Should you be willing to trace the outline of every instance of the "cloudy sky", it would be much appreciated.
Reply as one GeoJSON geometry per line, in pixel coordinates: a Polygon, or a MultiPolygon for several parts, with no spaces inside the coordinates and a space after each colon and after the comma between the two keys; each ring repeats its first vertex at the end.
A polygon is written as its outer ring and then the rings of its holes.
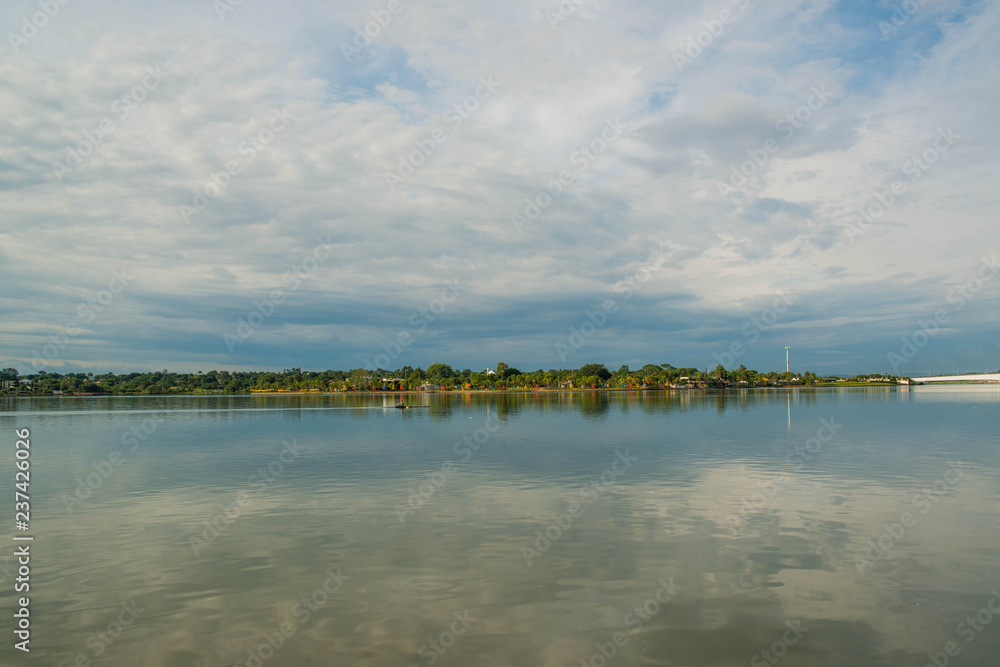
{"type": "Polygon", "coordinates": [[[341,0],[335,3],[186,0],[167,2],[10,0],[0,11],[5,38],[0,45],[0,262],[4,270],[0,362],[27,371],[175,370],[387,367],[444,362],[477,370],[504,361],[521,369],[657,363],[783,370],[785,345],[791,346],[793,367],[835,374],[896,369],[901,375],[1000,368],[997,321],[1000,281],[991,259],[997,251],[1000,47],[997,3],[939,0],[906,3],[808,0],[484,2],[446,3],[435,0],[341,0]]]}

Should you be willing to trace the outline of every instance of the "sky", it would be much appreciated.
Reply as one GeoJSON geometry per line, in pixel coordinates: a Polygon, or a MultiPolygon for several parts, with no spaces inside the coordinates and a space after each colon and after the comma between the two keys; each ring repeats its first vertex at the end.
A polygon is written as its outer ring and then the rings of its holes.
{"type": "Polygon", "coordinates": [[[831,374],[886,371],[908,376],[1000,369],[998,233],[1000,4],[962,0],[871,2],[820,0],[438,2],[433,0],[340,0],[335,3],[186,0],[164,3],[99,0],[9,0],[0,9],[0,262],[6,281],[0,297],[0,364],[29,372],[101,372],[425,367],[435,361],[478,371],[502,361],[523,370],[669,363],[677,367],[783,369],[788,345],[792,369],[831,374]]]}

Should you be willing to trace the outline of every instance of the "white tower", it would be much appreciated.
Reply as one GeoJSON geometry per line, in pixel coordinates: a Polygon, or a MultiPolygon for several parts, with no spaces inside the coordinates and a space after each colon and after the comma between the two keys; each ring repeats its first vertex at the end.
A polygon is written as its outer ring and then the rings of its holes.
{"type": "Polygon", "coordinates": [[[786,348],[786,372],[790,372],[789,357],[789,351],[790,347],[786,345],[785,350],[786,348]]]}

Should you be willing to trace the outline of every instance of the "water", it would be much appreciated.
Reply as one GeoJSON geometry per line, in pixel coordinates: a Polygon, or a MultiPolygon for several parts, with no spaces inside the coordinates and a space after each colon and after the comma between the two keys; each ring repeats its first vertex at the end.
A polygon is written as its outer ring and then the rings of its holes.
{"type": "Polygon", "coordinates": [[[0,405],[2,492],[13,525],[14,428],[32,430],[31,654],[11,649],[9,612],[15,609],[12,529],[0,534],[0,598],[4,631],[0,664],[161,666],[216,665],[516,666],[633,665],[925,665],[933,653],[939,664],[996,665],[1000,649],[999,597],[1000,585],[1000,391],[992,386],[901,389],[645,394],[437,395],[407,398],[427,407],[394,411],[395,396],[159,397],[5,399],[0,405]]]}

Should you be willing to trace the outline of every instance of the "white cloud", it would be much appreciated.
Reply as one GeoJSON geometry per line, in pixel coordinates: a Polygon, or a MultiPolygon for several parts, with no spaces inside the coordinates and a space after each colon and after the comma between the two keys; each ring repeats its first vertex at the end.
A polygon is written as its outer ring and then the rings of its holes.
{"type": "MultiPolygon", "coordinates": [[[[877,13],[854,23],[836,5],[792,1],[749,6],[688,68],[678,73],[671,50],[731,3],[588,5],[552,30],[544,21],[544,3],[407,4],[355,62],[346,63],[338,46],[381,5],[359,2],[332,9],[305,3],[291,10],[243,4],[221,22],[204,2],[112,11],[110,4],[68,10],[17,53],[0,46],[0,109],[10,125],[0,141],[0,206],[4,212],[0,253],[13,285],[3,304],[20,331],[34,330],[36,346],[70,317],[80,294],[99,289],[111,269],[126,267],[138,276],[116,306],[129,313],[96,321],[92,332],[97,345],[130,348],[124,363],[148,367],[148,358],[239,363],[220,343],[221,335],[326,234],[343,245],[280,314],[247,365],[265,366],[300,343],[333,350],[304,362],[356,368],[362,359],[336,332],[340,326],[394,330],[445,281],[457,276],[471,286],[448,324],[450,340],[402,363],[426,363],[460,349],[473,356],[485,313],[520,313],[496,333],[532,367],[552,356],[541,340],[556,340],[580,318],[582,304],[599,301],[654,242],[669,242],[676,257],[643,291],[641,308],[650,327],[668,304],[682,298],[688,318],[720,317],[734,328],[759,299],[795,285],[816,312],[837,309],[841,329],[870,327],[872,344],[851,350],[855,360],[881,364],[886,330],[865,321],[866,308],[842,298],[876,286],[912,320],[922,317],[988,252],[996,205],[989,179],[996,171],[996,9],[983,7],[978,15],[923,11],[889,40],[878,39],[877,13]],[[899,178],[901,165],[949,125],[962,139],[862,237],[849,244],[841,231],[875,190],[899,178]],[[716,185],[775,133],[775,124],[821,84],[833,91],[832,98],[789,138],[739,193],[725,200],[716,185]],[[565,168],[576,181],[519,237],[509,218],[565,168]],[[449,137],[394,193],[383,176],[437,127],[449,137]],[[108,117],[116,127],[78,167],[57,180],[51,167],[108,117]],[[233,159],[241,168],[217,197],[187,225],[178,211],[233,159]],[[618,116],[630,129],[582,171],[570,158],[618,116]],[[443,115],[474,92],[480,78],[491,74],[503,84],[455,129],[443,115]],[[149,67],[170,59],[170,72],[120,121],[112,104],[142,83],[149,67]],[[295,117],[249,160],[243,144],[282,108],[295,117]],[[913,302],[900,274],[937,282],[942,287],[913,302]],[[336,317],[326,309],[329,297],[344,310],[336,317]],[[550,334],[534,330],[533,319],[552,327],[550,334]],[[158,303],[171,303],[169,318],[158,314],[158,303]],[[171,330],[186,342],[173,347],[171,330]]],[[[634,353],[699,365],[706,348],[650,335],[629,344],[634,353]]],[[[2,346],[4,356],[28,359],[32,336],[20,333],[2,346]]],[[[602,352],[613,365],[624,322],[608,326],[602,352]]],[[[17,25],[25,7],[6,7],[4,25],[17,25]]],[[[114,357],[108,351],[88,357],[81,348],[76,364],[114,357]]],[[[962,341],[973,349],[994,347],[973,336],[962,341]]]]}

